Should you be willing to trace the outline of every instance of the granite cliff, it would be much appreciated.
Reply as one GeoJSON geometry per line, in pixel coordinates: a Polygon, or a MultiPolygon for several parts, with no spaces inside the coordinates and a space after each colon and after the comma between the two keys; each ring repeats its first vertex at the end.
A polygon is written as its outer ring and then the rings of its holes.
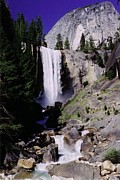
{"type": "Polygon", "coordinates": [[[86,41],[87,40],[89,40],[91,34],[92,36],[94,41],[96,45],[97,45],[105,40],[110,36],[114,38],[115,37],[115,33],[118,32],[120,25],[120,16],[113,6],[110,2],[101,2],[103,3],[98,3],[85,7],[76,9],[68,13],[61,18],[53,27],[46,36],[46,40],[48,47],[55,49],[56,39],[58,34],[61,34],[64,43],[67,37],[70,43],[70,49],[75,50],[79,47],[79,45],[82,33],[84,33],[86,41]]]}

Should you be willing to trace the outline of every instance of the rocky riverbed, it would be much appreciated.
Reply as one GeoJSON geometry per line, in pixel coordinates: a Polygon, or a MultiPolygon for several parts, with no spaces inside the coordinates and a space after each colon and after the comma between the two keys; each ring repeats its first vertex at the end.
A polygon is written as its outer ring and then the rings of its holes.
{"type": "MultiPolygon", "coordinates": [[[[66,115],[66,120],[60,127],[59,123],[53,124],[60,128],[54,128],[54,130],[45,130],[41,132],[35,134],[30,138],[26,141],[20,140],[15,145],[16,149],[12,152],[7,153],[4,162],[5,167],[7,171],[1,171],[0,179],[5,179],[4,174],[6,175],[6,180],[10,179],[23,179],[62,180],[68,179],[69,180],[89,180],[87,179],[96,180],[116,180],[120,179],[120,163],[114,164],[109,161],[104,161],[104,157],[108,150],[115,148],[116,150],[120,150],[120,132],[119,128],[120,122],[120,109],[119,111],[120,103],[119,99],[120,91],[120,81],[116,79],[112,82],[107,82],[103,80],[100,81],[99,84],[94,84],[90,92],[90,88],[86,88],[83,94],[83,91],[72,99],[67,102],[63,109],[62,115],[59,121],[63,121],[64,119],[65,112],[69,114],[69,116],[66,115]]],[[[50,125],[51,118],[48,124],[50,125]]]]}
{"type": "MultiPolygon", "coordinates": [[[[103,154],[109,147],[113,141],[111,141],[103,136],[94,128],[87,128],[77,120],[68,120],[63,128],[58,131],[48,130],[38,134],[26,144],[24,141],[21,141],[16,144],[20,152],[17,163],[17,166],[7,173],[13,175],[12,179],[27,179],[25,178],[33,179],[37,178],[45,180],[51,179],[55,180],[60,179],[66,179],[85,180],[89,179],[96,180],[109,179],[113,177],[113,180],[120,177],[120,165],[118,164],[114,165],[109,161],[102,162],[103,154]],[[98,156],[100,157],[98,162],[98,156]],[[46,166],[46,171],[45,169],[46,166]]],[[[120,141],[117,140],[118,147],[120,145],[120,141]]],[[[6,163],[8,163],[9,158],[8,160],[6,156],[6,163]]],[[[10,179],[9,175],[6,179],[10,179]]],[[[4,179],[3,176],[1,176],[1,179],[4,179]]]]}

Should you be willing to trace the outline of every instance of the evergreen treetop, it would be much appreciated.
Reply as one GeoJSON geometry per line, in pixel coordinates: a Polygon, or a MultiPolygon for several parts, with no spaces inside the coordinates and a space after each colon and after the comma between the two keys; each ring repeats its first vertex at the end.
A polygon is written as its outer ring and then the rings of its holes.
{"type": "Polygon", "coordinates": [[[68,38],[69,37],[67,37],[64,43],[64,49],[70,49],[70,44],[68,38]]]}
{"type": "Polygon", "coordinates": [[[58,34],[57,37],[57,41],[55,47],[56,50],[63,50],[63,43],[61,35],[62,34],[58,34]]]}

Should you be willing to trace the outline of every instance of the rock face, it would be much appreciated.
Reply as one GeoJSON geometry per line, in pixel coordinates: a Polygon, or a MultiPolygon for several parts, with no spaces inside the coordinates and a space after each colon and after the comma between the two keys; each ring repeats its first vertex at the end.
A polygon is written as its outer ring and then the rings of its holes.
{"type": "Polygon", "coordinates": [[[46,36],[46,40],[48,47],[53,48],[55,47],[56,42],[56,38],[58,34],[61,34],[63,42],[65,42],[67,36],[70,43],[70,48],[74,50],[78,48],[80,41],[82,33],[84,33],[86,41],[87,39],[88,41],[91,34],[95,42],[97,45],[99,40],[101,42],[109,36],[113,37],[120,25],[120,20],[118,12],[115,9],[113,5],[109,2],[104,2],[102,3],[97,3],[83,8],[79,8],[72,11],[68,13],[59,20],[49,32],[46,36]]]}
{"type": "MultiPolygon", "coordinates": [[[[66,63],[69,70],[69,75],[71,79],[72,85],[72,87],[74,91],[74,93],[78,91],[82,86],[82,82],[83,83],[86,81],[88,81],[89,84],[93,84],[104,72],[104,68],[99,67],[98,65],[93,63],[91,59],[91,55],[89,53],[86,58],[86,54],[82,52],[77,52],[73,50],[64,50],[63,52],[64,56],[64,60],[66,63]]],[[[67,82],[69,82],[68,80],[67,82]]]]}

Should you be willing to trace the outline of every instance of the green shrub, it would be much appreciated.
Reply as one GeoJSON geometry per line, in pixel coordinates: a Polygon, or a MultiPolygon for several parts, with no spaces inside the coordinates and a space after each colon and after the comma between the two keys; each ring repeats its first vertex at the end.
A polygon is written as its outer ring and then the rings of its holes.
{"type": "Polygon", "coordinates": [[[105,112],[107,110],[107,106],[105,104],[104,108],[105,112]]]}
{"type": "Polygon", "coordinates": [[[88,81],[86,81],[84,82],[83,83],[84,88],[89,84],[88,81]]]}
{"type": "Polygon", "coordinates": [[[113,70],[109,70],[107,73],[107,76],[109,80],[113,80],[111,79],[115,78],[116,75],[114,71],[113,70]]]}
{"type": "Polygon", "coordinates": [[[117,150],[113,148],[113,149],[108,150],[103,159],[105,162],[105,160],[109,160],[113,163],[115,164],[120,163],[120,150],[117,150]]]}
{"type": "Polygon", "coordinates": [[[62,114],[59,118],[59,121],[62,123],[66,122],[67,120],[71,118],[71,115],[65,112],[62,112],[62,114]]]}
{"type": "Polygon", "coordinates": [[[78,117],[80,117],[80,113],[78,111],[77,116],[78,117]]]}
{"type": "Polygon", "coordinates": [[[98,97],[98,100],[102,100],[102,97],[98,97]]]}
{"type": "Polygon", "coordinates": [[[110,115],[110,111],[108,109],[107,113],[108,117],[110,115]]]}
{"type": "Polygon", "coordinates": [[[117,110],[114,110],[114,113],[115,115],[119,114],[119,110],[115,109],[117,110]]]}
{"type": "Polygon", "coordinates": [[[85,108],[86,110],[87,115],[90,111],[90,107],[88,107],[85,108]]]}

